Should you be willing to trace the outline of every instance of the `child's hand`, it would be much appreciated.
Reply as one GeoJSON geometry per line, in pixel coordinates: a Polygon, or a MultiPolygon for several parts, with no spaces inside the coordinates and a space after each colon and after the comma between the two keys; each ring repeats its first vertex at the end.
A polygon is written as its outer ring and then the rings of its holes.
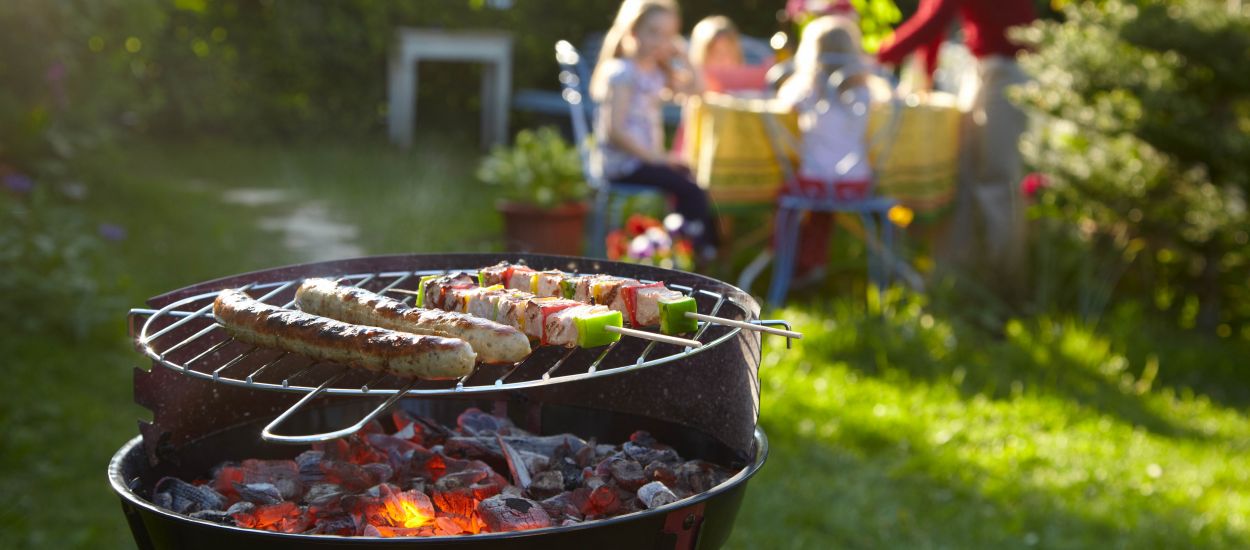
{"type": "Polygon", "coordinates": [[[689,171],[689,167],[679,156],[661,152],[657,152],[646,159],[646,162],[653,165],[666,166],[679,171],[689,171]]]}
{"type": "Polygon", "coordinates": [[[668,165],[675,170],[680,172],[691,173],[691,170],[688,164],[682,159],[675,157],[668,157],[668,165]]]}

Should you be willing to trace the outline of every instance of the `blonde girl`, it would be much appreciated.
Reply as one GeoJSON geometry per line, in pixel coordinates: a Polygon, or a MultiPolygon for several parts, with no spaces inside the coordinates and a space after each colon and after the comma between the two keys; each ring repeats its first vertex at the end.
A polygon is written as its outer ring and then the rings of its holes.
{"type": "Polygon", "coordinates": [[[685,166],[671,159],[665,150],[661,109],[663,100],[676,92],[686,92],[697,86],[698,79],[689,69],[689,63],[680,47],[680,18],[677,5],[670,0],[626,0],[621,6],[613,25],[606,35],[599,61],[593,72],[589,88],[592,98],[600,104],[594,125],[598,148],[593,161],[597,170],[610,182],[651,186],[662,190],[676,198],[676,208],[686,221],[683,229],[695,242],[704,259],[714,256],[719,237],[709,199],[685,166]]]}
{"type": "MultiPolygon", "coordinates": [[[[863,54],[858,26],[852,19],[841,16],[822,16],[805,26],[795,59],[795,74],[785,81],[778,93],[779,100],[792,106],[798,113],[802,136],[800,150],[799,189],[792,192],[847,201],[865,198],[869,192],[872,173],[868,160],[865,136],[871,97],[863,67],[863,54]]],[[[802,227],[795,282],[809,278],[827,263],[828,241],[832,227],[831,214],[814,212],[802,227]]]]}
{"type": "Polygon", "coordinates": [[[698,70],[720,67],[738,67],[745,63],[741,46],[739,30],[729,18],[721,15],[707,16],[696,24],[691,33],[690,48],[690,62],[698,70]]]}

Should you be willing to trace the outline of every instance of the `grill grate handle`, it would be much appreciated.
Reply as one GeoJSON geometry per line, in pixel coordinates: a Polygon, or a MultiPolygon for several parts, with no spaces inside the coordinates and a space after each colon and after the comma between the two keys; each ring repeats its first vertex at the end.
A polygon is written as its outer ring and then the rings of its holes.
{"type": "Polygon", "coordinates": [[[346,375],[349,371],[345,370],[328,379],[315,389],[307,394],[263,428],[261,434],[262,439],[269,442],[284,444],[308,444],[330,440],[348,436],[361,430],[371,421],[390,408],[416,384],[416,380],[410,381],[401,389],[391,395],[357,422],[347,427],[338,430],[322,433],[299,435],[286,435],[275,433],[279,426],[310,402],[320,396],[335,382],[346,375]]]}

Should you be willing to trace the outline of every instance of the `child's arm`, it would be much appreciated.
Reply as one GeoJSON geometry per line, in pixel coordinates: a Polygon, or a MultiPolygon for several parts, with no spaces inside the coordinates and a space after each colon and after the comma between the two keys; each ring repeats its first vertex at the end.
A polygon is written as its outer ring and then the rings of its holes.
{"type": "Polygon", "coordinates": [[[663,164],[667,162],[666,156],[660,151],[652,151],[640,144],[624,131],[626,117],[632,96],[634,92],[629,86],[621,84],[613,84],[609,88],[606,100],[600,105],[600,109],[607,109],[606,115],[603,119],[608,125],[606,132],[609,143],[613,146],[648,163],[655,164],[663,164]]]}
{"type": "Polygon", "coordinates": [[[683,96],[697,95],[705,92],[705,85],[703,81],[701,71],[695,69],[689,58],[688,52],[689,44],[679,36],[673,57],[660,63],[667,75],[669,86],[674,98],[677,99],[683,96]]]}

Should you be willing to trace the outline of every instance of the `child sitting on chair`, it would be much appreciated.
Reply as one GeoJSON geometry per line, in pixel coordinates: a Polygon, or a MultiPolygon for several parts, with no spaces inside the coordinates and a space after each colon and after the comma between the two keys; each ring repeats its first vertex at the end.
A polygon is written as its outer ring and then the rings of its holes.
{"type": "Polygon", "coordinates": [[[716,15],[703,18],[692,30],[690,44],[690,62],[702,77],[705,91],[726,93],[746,91],[751,92],[763,92],[767,87],[766,74],[772,63],[770,59],[759,65],[752,66],[746,64],[739,31],[732,21],[727,16],[716,15]]]}
{"type": "Polygon", "coordinates": [[[676,4],[670,0],[625,0],[608,34],[590,82],[590,94],[600,105],[595,123],[597,150],[593,160],[607,181],[657,187],[676,198],[676,210],[686,219],[683,229],[694,241],[702,259],[712,259],[719,243],[717,228],[708,196],[696,183],[687,167],[671,159],[665,150],[661,103],[668,94],[698,90],[698,77],[691,70],[678,46],[680,20],[676,4]]]}
{"type": "MultiPolygon", "coordinates": [[[[823,16],[809,23],[804,29],[795,59],[795,73],[785,81],[778,93],[778,100],[791,106],[797,111],[802,139],[799,154],[798,189],[786,189],[786,193],[801,193],[807,196],[851,201],[868,196],[872,174],[865,141],[870,95],[863,69],[863,56],[858,27],[852,19],[842,16],[823,16]]],[[[830,213],[812,212],[802,226],[795,273],[795,284],[812,282],[822,276],[827,259],[832,217],[830,213]]]]}

